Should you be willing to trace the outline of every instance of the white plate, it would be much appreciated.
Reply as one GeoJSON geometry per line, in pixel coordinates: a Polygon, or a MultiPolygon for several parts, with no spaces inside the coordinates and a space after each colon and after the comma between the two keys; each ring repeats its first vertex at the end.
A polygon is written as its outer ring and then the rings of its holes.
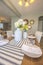
{"type": "Polygon", "coordinates": [[[32,38],[33,39],[37,37],[30,35],[32,36],[28,36],[28,38],[32,38]]]}
{"type": "Polygon", "coordinates": [[[8,43],[10,41],[6,39],[2,39],[4,40],[0,40],[0,46],[2,46],[8,43]]]}

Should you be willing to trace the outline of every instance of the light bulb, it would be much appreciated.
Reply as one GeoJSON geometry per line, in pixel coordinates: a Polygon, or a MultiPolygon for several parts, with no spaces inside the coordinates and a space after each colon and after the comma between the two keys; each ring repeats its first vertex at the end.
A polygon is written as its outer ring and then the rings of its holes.
{"type": "Polygon", "coordinates": [[[26,8],[27,6],[28,8],[29,4],[26,0],[25,5],[26,8]]]}
{"type": "Polygon", "coordinates": [[[30,0],[30,4],[34,2],[36,0],[30,0]]]}
{"type": "Polygon", "coordinates": [[[21,6],[22,6],[22,0],[20,0],[18,4],[21,6]]]}

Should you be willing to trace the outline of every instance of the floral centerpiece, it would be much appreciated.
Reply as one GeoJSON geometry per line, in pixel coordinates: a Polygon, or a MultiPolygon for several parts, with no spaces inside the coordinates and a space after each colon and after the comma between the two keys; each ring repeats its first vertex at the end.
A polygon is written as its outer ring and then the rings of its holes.
{"type": "Polygon", "coordinates": [[[15,28],[18,29],[16,28],[23,29],[23,21],[24,20],[20,19],[16,22],[15,23],[15,28]]]}
{"type": "MultiPolygon", "coordinates": [[[[16,27],[15,35],[15,39],[16,41],[20,41],[22,38],[22,33],[25,31],[27,33],[28,28],[28,24],[26,20],[20,19],[16,22],[15,23],[15,29],[16,27]]],[[[24,35],[23,33],[23,35],[26,37],[25,35],[27,34],[24,35]]]]}
{"type": "Polygon", "coordinates": [[[16,22],[15,23],[15,28],[17,29],[18,28],[23,31],[23,30],[26,31],[28,30],[28,26],[27,19],[22,20],[24,19],[20,19],[16,22]]]}

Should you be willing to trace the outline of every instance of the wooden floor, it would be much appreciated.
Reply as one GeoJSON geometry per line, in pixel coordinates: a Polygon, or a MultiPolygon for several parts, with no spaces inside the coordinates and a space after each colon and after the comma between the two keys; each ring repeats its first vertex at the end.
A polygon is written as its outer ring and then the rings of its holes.
{"type": "MultiPolygon", "coordinates": [[[[29,57],[25,55],[24,56],[22,63],[22,65],[43,65],[43,54],[42,55],[40,58],[34,59],[29,57]]],[[[40,46],[42,50],[43,53],[43,41],[43,40],[42,38],[40,45],[40,46]]]]}

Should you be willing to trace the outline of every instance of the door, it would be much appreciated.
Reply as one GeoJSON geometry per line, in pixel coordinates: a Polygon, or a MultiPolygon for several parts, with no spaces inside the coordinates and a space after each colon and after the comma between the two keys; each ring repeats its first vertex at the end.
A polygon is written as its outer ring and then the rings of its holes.
{"type": "Polygon", "coordinates": [[[41,16],[39,17],[38,26],[38,30],[42,32],[43,32],[43,16],[41,16]]]}

